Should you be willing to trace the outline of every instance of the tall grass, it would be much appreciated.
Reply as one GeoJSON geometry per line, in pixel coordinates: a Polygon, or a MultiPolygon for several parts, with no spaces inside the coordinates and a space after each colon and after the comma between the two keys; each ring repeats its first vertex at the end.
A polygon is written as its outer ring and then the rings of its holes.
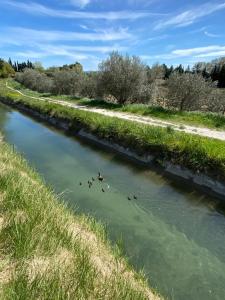
{"type": "Polygon", "coordinates": [[[167,121],[184,124],[198,126],[202,126],[210,128],[215,129],[225,130],[225,116],[221,114],[206,112],[192,112],[180,111],[168,109],[161,107],[152,106],[145,104],[130,104],[122,105],[105,101],[104,100],[94,99],[93,100],[80,98],[75,97],[66,95],[59,95],[57,96],[49,94],[43,94],[29,90],[19,83],[11,79],[10,85],[15,88],[22,91],[25,94],[29,96],[44,97],[50,97],[53,99],[58,99],[73,102],[77,104],[84,105],[91,107],[95,107],[113,110],[118,111],[127,112],[139,115],[152,117],[161,119],[167,121]]]}
{"type": "Polygon", "coordinates": [[[0,253],[1,257],[0,274],[0,299],[21,299],[26,300],[47,299],[159,299],[148,287],[142,276],[134,272],[128,265],[124,259],[117,254],[116,248],[113,250],[106,238],[104,228],[93,219],[83,216],[74,215],[54,194],[51,189],[45,186],[39,176],[26,163],[22,157],[14,152],[7,144],[0,142],[0,218],[1,222],[0,235],[1,244],[0,253]]]}
{"type": "Polygon", "coordinates": [[[70,129],[74,131],[82,127],[91,132],[103,138],[109,139],[133,150],[141,154],[149,153],[154,155],[156,159],[163,160],[168,160],[187,167],[195,171],[201,171],[225,179],[225,142],[214,139],[211,139],[163,128],[140,124],[130,121],[124,120],[117,118],[111,118],[95,113],[73,109],[46,101],[33,100],[15,93],[10,92],[2,85],[0,85],[0,94],[2,98],[12,103],[22,104],[44,114],[66,120],[70,123],[70,129]]]}

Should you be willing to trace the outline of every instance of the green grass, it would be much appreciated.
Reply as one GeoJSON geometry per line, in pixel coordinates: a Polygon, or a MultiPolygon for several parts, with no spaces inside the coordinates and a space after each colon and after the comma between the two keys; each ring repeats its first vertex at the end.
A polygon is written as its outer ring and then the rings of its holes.
{"type": "Polygon", "coordinates": [[[91,107],[95,107],[119,111],[127,112],[139,115],[152,117],[176,123],[213,128],[211,129],[225,130],[225,116],[218,114],[214,113],[192,112],[183,112],[172,110],[167,109],[160,107],[151,106],[143,104],[133,104],[121,105],[113,103],[105,102],[107,101],[97,99],[93,100],[82,98],[72,97],[74,96],[63,95],[57,96],[49,94],[43,94],[29,90],[14,80],[10,80],[10,86],[20,90],[25,94],[30,96],[43,97],[51,97],[52,99],[70,101],[77,103],[75,104],[85,105],[91,107]]]}
{"type": "Polygon", "coordinates": [[[195,171],[199,171],[225,179],[225,142],[214,139],[210,139],[173,130],[141,124],[117,118],[111,118],[95,113],[73,109],[56,104],[30,99],[17,94],[6,89],[2,81],[0,85],[0,93],[1,97],[11,103],[21,103],[27,107],[31,108],[44,114],[67,120],[70,124],[70,129],[73,131],[83,128],[102,138],[109,139],[133,150],[140,154],[144,154],[149,153],[154,155],[156,159],[162,161],[166,160],[189,168],[195,171]]]}
{"type": "Polygon", "coordinates": [[[26,300],[47,299],[72,299],[149,299],[149,294],[155,299],[159,299],[157,295],[152,293],[142,275],[135,273],[118,251],[117,247],[112,248],[107,239],[103,226],[97,223],[94,219],[81,215],[74,215],[50,189],[46,187],[38,174],[27,165],[26,161],[4,142],[0,142],[0,236],[1,244],[0,253],[1,257],[0,272],[0,299],[9,300],[16,299],[26,300]]]}

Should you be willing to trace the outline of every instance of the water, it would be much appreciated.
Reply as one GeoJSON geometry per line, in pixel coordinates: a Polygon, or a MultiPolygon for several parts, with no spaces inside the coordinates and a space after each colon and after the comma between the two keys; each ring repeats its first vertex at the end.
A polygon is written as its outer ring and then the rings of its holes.
{"type": "Polygon", "coordinates": [[[1,105],[0,110],[0,130],[5,136],[6,141],[14,145],[42,175],[47,183],[52,185],[57,193],[61,193],[70,206],[77,210],[94,216],[106,224],[110,238],[114,241],[123,239],[125,252],[136,269],[143,269],[149,280],[150,285],[158,290],[161,294],[169,299],[187,300],[194,299],[225,299],[225,211],[218,200],[176,183],[151,170],[141,167],[122,159],[114,153],[101,150],[77,139],[66,136],[62,133],[35,121],[28,117],[1,105]],[[96,180],[90,190],[86,181],[96,176],[99,169],[106,178],[106,182],[102,184],[96,180]],[[127,196],[132,198],[135,193],[137,200],[128,201],[127,196]],[[105,194],[101,191],[104,186],[105,194]],[[80,187],[79,182],[84,183],[80,187]]]}

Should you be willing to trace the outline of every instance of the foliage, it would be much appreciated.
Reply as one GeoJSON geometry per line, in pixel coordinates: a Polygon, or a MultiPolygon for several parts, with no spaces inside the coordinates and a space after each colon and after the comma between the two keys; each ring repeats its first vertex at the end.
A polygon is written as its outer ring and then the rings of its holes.
{"type": "Polygon", "coordinates": [[[13,69],[10,64],[1,59],[0,60],[0,78],[8,78],[10,76],[14,75],[15,73],[13,69]]]}
{"type": "Polygon", "coordinates": [[[53,93],[61,95],[61,94],[70,95],[79,95],[81,91],[82,87],[83,78],[83,74],[78,73],[75,71],[69,71],[63,70],[61,71],[55,72],[53,79],[53,93]]]}
{"type": "Polygon", "coordinates": [[[28,61],[19,63],[18,61],[13,63],[12,62],[11,58],[9,58],[8,62],[12,68],[13,68],[15,72],[22,72],[24,69],[29,68],[31,69],[34,68],[34,67],[31,61],[27,60],[28,61]]]}
{"type": "Polygon", "coordinates": [[[41,73],[38,71],[34,69],[25,69],[23,73],[16,73],[16,77],[15,78],[17,81],[33,90],[40,92],[50,92],[52,89],[53,81],[43,73],[41,73]]]}
{"type": "Polygon", "coordinates": [[[117,99],[118,103],[124,104],[126,102],[135,102],[139,101],[145,97],[147,81],[147,75],[145,65],[141,62],[139,58],[134,56],[130,58],[128,55],[124,56],[121,55],[117,52],[112,52],[107,60],[102,62],[99,67],[99,83],[102,90],[104,94],[112,95],[117,99]]]}
{"type": "Polygon", "coordinates": [[[210,81],[206,81],[202,76],[196,73],[195,74],[187,73],[183,73],[181,74],[177,73],[173,73],[168,80],[168,105],[171,107],[177,108],[181,111],[186,110],[196,110],[200,109],[203,104],[206,103],[212,89],[212,85],[210,81]]]}
{"type": "Polygon", "coordinates": [[[181,64],[176,67],[156,64],[151,67],[147,66],[137,57],[124,56],[116,52],[112,52],[108,58],[99,65],[99,70],[95,72],[84,72],[81,64],[77,62],[69,65],[64,65],[60,67],[51,67],[46,70],[39,68],[34,64],[27,63],[28,68],[33,68],[40,73],[48,76],[32,76],[33,82],[25,80],[21,77],[26,77],[26,68],[17,78],[27,87],[39,91],[51,93],[55,95],[65,95],[94,98],[94,97],[103,98],[114,103],[122,104],[135,103],[145,103],[166,108],[172,108],[178,110],[186,110],[190,111],[197,110],[224,113],[225,107],[223,93],[217,92],[215,88],[216,84],[219,88],[225,87],[225,59],[222,58],[210,63],[198,63],[191,69],[189,66],[185,69],[181,64]],[[37,79],[39,78],[40,82],[40,88],[37,79]]]}

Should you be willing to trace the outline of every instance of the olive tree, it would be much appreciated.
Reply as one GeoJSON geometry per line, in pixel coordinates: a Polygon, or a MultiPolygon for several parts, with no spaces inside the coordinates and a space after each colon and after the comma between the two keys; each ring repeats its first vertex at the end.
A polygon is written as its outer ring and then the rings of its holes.
{"type": "Polygon", "coordinates": [[[205,110],[212,112],[218,113],[225,114],[225,93],[224,89],[220,89],[216,88],[218,89],[214,89],[210,96],[209,95],[208,100],[206,104],[205,105],[205,110]]]}
{"type": "Polygon", "coordinates": [[[145,96],[145,94],[147,82],[147,77],[146,68],[139,58],[135,56],[131,57],[127,55],[125,56],[120,55],[118,52],[112,52],[109,57],[99,65],[99,87],[105,94],[110,95],[116,98],[119,103],[123,104],[128,101],[131,102],[135,100],[140,99],[145,96]]]}
{"type": "Polygon", "coordinates": [[[31,69],[25,69],[24,71],[16,74],[15,79],[22,84],[26,86],[26,87],[39,92],[51,92],[53,83],[51,79],[45,74],[35,70],[31,69]]]}
{"type": "Polygon", "coordinates": [[[88,72],[83,75],[81,82],[81,95],[85,97],[93,98],[97,96],[98,96],[98,73],[96,72],[88,72]]]}
{"type": "Polygon", "coordinates": [[[55,72],[53,76],[53,83],[54,81],[53,92],[56,94],[58,94],[63,95],[61,94],[70,95],[80,95],[82,84],[83,74],[80,74],[74,71],[57,71],[59,72],[55,72]]]}
{"type": "Polygon", "coordinates": [[[212,91],[212,82],[205,80],[200,74],[194,73],[196,74],[188,73],[179,74],[175,71],[170,77],[167,82],[168,86],[168,106],[177,108],[181,111],[186,110],[194,110],[199,109],[206,103],[208,98],[212,91]]]}

